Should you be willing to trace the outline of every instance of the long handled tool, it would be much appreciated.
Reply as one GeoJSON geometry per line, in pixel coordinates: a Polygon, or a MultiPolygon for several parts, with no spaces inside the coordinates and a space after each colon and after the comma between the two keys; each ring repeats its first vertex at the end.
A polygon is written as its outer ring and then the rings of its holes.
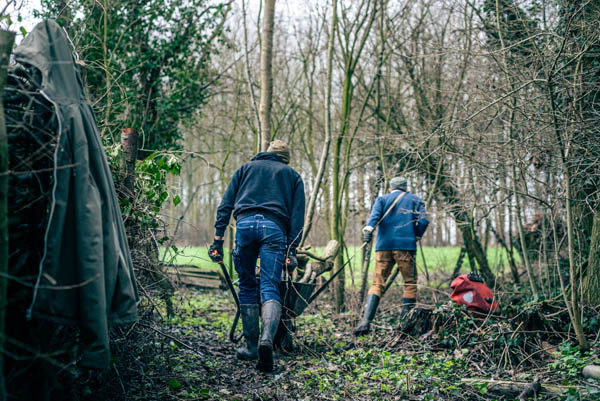
{"type": "MultiPolygon", "coordinates": [[[[223,275],[224,276],[229,289],[233,297],[234,301],[236,305],[236,312],[232,326],[229,333],[229,339],[234,343],[239,342],[243,336],[243,333],[236,337],[235,332],[241,313],[239,299],[234,287],[230,276],[228,272],[225,264],[222,259],[219,261],[214,261],[220,265],[223,275]]],[[[211,253],[211,256],[217,256],[218,252],[216,250],[211,253]]]]}

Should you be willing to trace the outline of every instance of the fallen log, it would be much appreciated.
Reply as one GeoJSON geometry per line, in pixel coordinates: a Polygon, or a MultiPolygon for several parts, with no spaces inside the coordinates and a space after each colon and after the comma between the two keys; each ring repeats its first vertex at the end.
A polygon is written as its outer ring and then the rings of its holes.
{"type": "Polygon", "coordinates": [[[312,283],[317,277],[326,272],[332,270],[333,266],[333,259],[337,254],[339,252],[340,246],[339,242],[335,240],[328,241],[328,243],[323,253],[320,257],[306,250],[298,250],[298,255],[305,255],[315,260],[315,262],[308,263],[304,271],[302,276],[298,281],[302,283],[312,283]]]}
{"type": "Polygon", "coordinates": [[[522,390],[518,396],[519,401],[525,401],[531,397],[537,398],[537,394],[540,392],[541,388],[541,381],[539,377],[536,377],[534,381],[528,385],[525,389],[522,390]]]}
{"type": "Polygon", "coordinates": [[[582,371],[582,375],[586,378],[590,378],[599,379],[600,381],[600,366],[593,365],[589,365],[584,367],[582,371]]]}
{"type": "MultiPolygon", "coordinates": [[[[517,397],[527,390],[531,390],[532,383],[490,379],[484,378],[462,378],[461,383],[468,386],[479,387],[487,384],[487,391],[509,396],[512,397],[517,397]]],[[[573,390],[577,392],[581,395],[590,395],[589,391],[586,387],[580,386],[553,385],[549,384],[542,384],[538,382],[539,386],[538,390],[538,394],[545,394],[562,395],[573,390]]]]}

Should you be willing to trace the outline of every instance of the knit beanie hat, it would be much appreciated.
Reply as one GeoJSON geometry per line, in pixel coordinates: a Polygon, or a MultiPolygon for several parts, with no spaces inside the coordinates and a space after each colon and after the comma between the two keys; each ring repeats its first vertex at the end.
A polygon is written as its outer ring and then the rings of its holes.
{"type": "Polygon", "coordinates": [[[284,163],[289,164],[290,158],[290,151],[288,145],[284,142],[280,140],[273,140],[270,144],[266,152],[271,152],[276,154],[282,159],[284,163]]]}
{"type": "Polygon", "coordinates": [[[407,181],[406,178],[398,176],[391,179],[389,185],[392,190],[399,189],[406,189],[407,185],[407,181]]]}

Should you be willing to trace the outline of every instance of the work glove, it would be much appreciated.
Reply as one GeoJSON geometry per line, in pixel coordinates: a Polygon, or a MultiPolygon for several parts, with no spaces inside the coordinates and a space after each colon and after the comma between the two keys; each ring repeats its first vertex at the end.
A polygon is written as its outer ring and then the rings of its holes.
{"type": "Polygon", "coordinates": [[[215,239],[209,248],[208,253],[211,260],[216,263],[221,263],[223,260],[223,246],[224,240],[217,240],[215,239]]]}
{"type": "Polygon", "coordinates": [[[363,228],[362,232],[362,236],[363,242],[368,243],[372,241],[373,235],[373,227],[369,226],[367,226],[363,228]]]}
{"type": "Polygon", "coordinates": [[[286,258],[285,264],[285,268],[288,274],[291,274],[295,269],[298,265],[297,256],[296,258],[295,252],[290,251],[287,257],[286,258]]]}

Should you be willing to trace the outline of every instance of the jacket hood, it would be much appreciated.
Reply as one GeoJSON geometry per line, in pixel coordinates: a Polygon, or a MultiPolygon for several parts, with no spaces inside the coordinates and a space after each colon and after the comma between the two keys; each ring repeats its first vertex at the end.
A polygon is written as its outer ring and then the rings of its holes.
{"type": "Polygon", "coordinates": [[[261,152],[254,156],[251,160],[251,161],[262,160],[269,160],[281,162],[285,164],[281,157],[276,154],[277,153],[271,152],[261,152]]]}
{"type": "Polygon", "coordinates": [[[68,37],[62,27],[52,20],[48,20],[37,24],[14,51],[16,61],[22,64],[30,65],[38,69],[42,76],[42,90],[55,101],[64,104],[85,102],[85,96],[82,89],[83,87],[79,72],[75,64],[68,37]]]}

